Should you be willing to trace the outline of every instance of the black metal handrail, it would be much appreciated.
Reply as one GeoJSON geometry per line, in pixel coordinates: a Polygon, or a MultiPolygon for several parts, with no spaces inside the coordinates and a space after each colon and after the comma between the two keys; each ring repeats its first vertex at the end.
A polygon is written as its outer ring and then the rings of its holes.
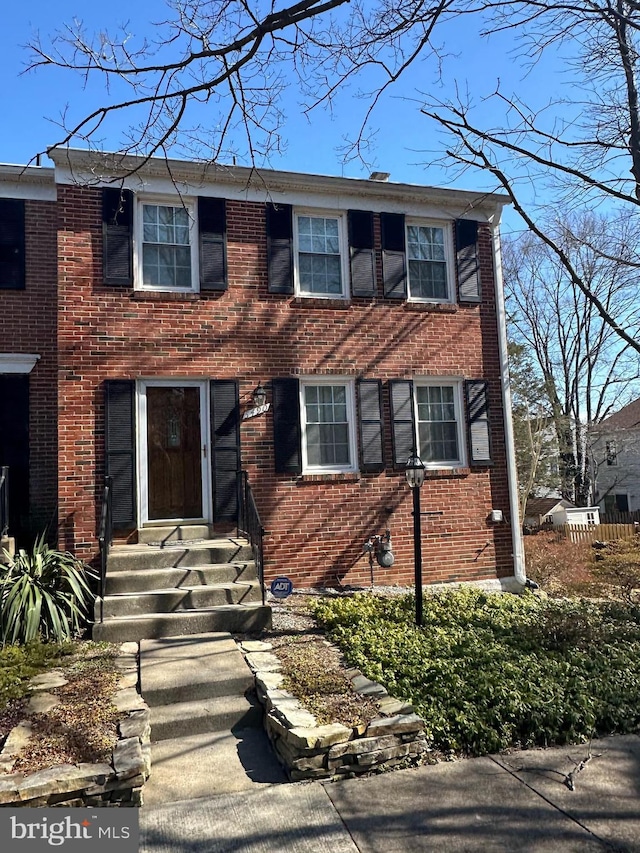
{"type": "Polygon", "coordinates": [[[241,471],[238,480],[238,535],[247,538],[251,547],[261,588],[263,606],[265,602],[264,571],[264,562],[263,539],[265,531],[262,525],[251,486],[246,471],[241,471]]]}
{"type": "Polygon", "coordinates": [[[100,622],[103,622],[103,605],[106,580],[107,561],[110,547],[112,543],[113,534],[112,525],[112,478],[109,476],[105,476],[104,481],[103,496],[98,537],[100,553],[100,573],[99,586],[100,608],[100,622]]]}
{"type": "Polygon", "coordinates": [[[0,469],[0,537],[4,538],[8,535],[9,525],[9,466],[2,466],[0,469]]]}

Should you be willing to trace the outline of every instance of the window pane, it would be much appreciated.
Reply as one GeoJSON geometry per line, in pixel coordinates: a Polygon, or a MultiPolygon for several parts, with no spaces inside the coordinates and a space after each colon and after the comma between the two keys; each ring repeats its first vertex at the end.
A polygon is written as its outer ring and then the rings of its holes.
{"type": "Polygon", "coordinates": [[[192,286],[189,217],[188,211],[184,208],[167,205],[152,205],[144,204],[143,209],[143,243],[142,247],[143,283],[151,286],[188,288],[192,286]]]}
{"type": "Polygon", "coordinates": [[[407,227],[407,242],[410,294],[413,298],[428,299],[447,299],[448,295],[444,231],[442,227],[413,225],[407,227]]]}
{"type": "Polygon", "coordinates": [[[298,238],[298,267],[301,291],[309,294],[342,295],[342,276],[340,256],[339,223],[338,218],[301,216],[297,218],[298,238]]]}
{"type": "Polygon", "coordinates": [[[347,388],[343,385],[309,385],[304,388],[304,407],[305,411],[307,463],[312,467],[335,466],[347,467],[351,464],[347,404],[347,388]]]}
{"type": "Polygon", "coordinates": [[[444,462],[448,463],[460,461],[454,387],[450,386],[417,386],[415,390],[417,403],[419,452],[423,460],[428,463],[444,462]]]}

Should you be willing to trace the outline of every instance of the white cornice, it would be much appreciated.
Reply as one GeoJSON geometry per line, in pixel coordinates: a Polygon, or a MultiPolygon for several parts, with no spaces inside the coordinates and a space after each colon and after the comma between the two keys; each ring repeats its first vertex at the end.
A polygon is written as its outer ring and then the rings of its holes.
{"type": "Polygon", "coordinates": [[[241,197],[247,200],[279,200],[299,204],[311,196],[326,200],[341,199],[340,208],[367,201],[368,209],[402,209],[409,205],[416,210],[426,207],[450,211],[452,215],[497,220],[504,205],[509,202],[505,194],[476,192],[356,178],[337,177],[156,158],[146,158],[74,149],[53,149],[48,153],[56,166],[56,182],[61,183],[75,183],[98,186],[121,181],[129,189],[158,192],[165,191],[210,194],[220,193],[224,186],[226,197],[241,197]]]}
{"type": "Polygon", "coordinates": [[[50,167],[25,166],[6,164],[0,164],[0,197],[9,198],[19,198],[41,200],[56,200],[55,170],[50,167]]]}
{"type": "Polygon", "coordinates": [[[29,374],[33,369],[35,365],[40,358],[40,354],[10,353],[0,353],[0,374],[29,374]]]}

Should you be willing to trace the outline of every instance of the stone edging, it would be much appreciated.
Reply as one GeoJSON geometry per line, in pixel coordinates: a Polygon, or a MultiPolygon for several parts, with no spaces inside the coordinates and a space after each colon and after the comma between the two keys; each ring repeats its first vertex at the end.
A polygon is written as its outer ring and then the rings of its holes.
{"type": "MultiPolygon", "coordinates": [[[[111,763],[64,764],[30,774],[10,773],[21,749],[28,741],[30,728],[27,720],[10,731],[0,757],[0,807],[42,807],[53,806],[76,807],[133,807],[142,805],[143,786],[150,773],[150,714],[148,706],[137,691],[138,675],[138,645],[135,641],[121,644],[116,665],[122,675],[112,702],[122,716],[118,728],[118,740],[114,748],[111,763]]],[[[33,678],[31,684],[34,691],[30,704],[31,709],[37,712],[49,709],[55,704],[55,696],[45,691],[65,683],[60,670],[51,670],[33,678]]]]}
{"type": "Polygon", "coordinates": [[[254,675],[257,695],[265,710],[264,725],[278,757],[292,781],[316,779],[346,778],[400,765],[418,764],[428,752],[423,722],[410,704],[390,697],[384,687],[368,679],[357,669],[348,669],[347,674],[355,691],[376,700],[381,715],[365,726],[353,728],[338,724],[318,726],[315,717],[300,705],[299,701],[282,687],[281,661],[271,652],[272,644],[259,641],[245,641],[238,643],[254,675]]]}

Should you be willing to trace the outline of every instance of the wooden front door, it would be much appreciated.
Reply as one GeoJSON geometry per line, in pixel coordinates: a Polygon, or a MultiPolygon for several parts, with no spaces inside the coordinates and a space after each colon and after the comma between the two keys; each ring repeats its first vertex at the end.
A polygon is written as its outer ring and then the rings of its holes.
{"type": "Polygon", "coordinates": [[[146,509],[142,521],[203,519],[207,514],[205,468],[203,461],[206,451],[203,386],[196,383],[180,385],[146,383],[143,389],[145,420],[143,427],[143,455],[142,478],[146,509]]]}

